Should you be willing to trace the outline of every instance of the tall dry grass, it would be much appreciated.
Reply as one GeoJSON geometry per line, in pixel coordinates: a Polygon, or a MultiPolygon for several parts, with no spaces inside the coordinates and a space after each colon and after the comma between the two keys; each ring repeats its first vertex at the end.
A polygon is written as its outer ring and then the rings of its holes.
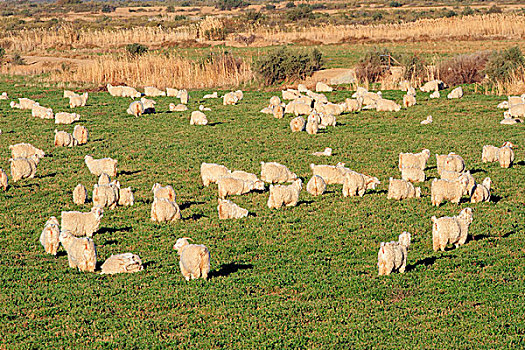
{"type": "Polygon", "coordinates": [[[293,27],[275,28],[260,27],[247,34],[253,34],[272,43],[287,43],[302,40],[308,40],[328,44],[363,40],[378,41],[420,41],[442,39],[458,39],[473,40],[496,38],[518,39],[525,38],[525,16],[512,14],[493,14],[435,19],[422,19],[414,22],[397,24],[363,25],[315,26],[307,28],[297,28],[293,27]]]}
{"type": "Polygon", "coordinates": [[[173,55],[166,56],[151,53],[137,58],[104,56],[81,65],[70,71],[56,71],[49,76],[52,81],[68,81],[90,83],[104,85],[108,83],[117,84],[124,84],[137,87],[154,86],[163,89],[167,87],[188,88],[193,89],[204,88],[237,86],[251,81],[254,77],[251,67],[251,62],[224,53],[216,54],[210,59],[199,62],[173,55]]]}
{"type": "MultiPolygon", "coordinates": [[[[298,28],[293,25],[278,28],[257,27],[246,33],[232,33],[229,38],[233,42],[238,35],[249,36],[253,34],[257,37],[256,45],[262,41],[265,45],[296,42],[304,40],[326,44],[367,40],[372,41],[421,41],[443,39],[457,39],[474,40],[496,38],[518,39],[525,38],[525,16],[513,14],[492,14],[438,19],[424,19],[414,22],[398,24],[365,25],[315,26],[298,28]]],[[[0,46],[25,53],[37,50],[46,50],[50,48],[113,48],[136,42],[149,45],[160,44],[164,42],[175,42],[193,40],[203,37],[203,33],[212,29],[222,28],[223,24],[218,18],[209,16],[191,25],[177,28],[147,27],[139,27],[128,29],[107,29],[101,30],[79,29],[66,25],[59,28],[43,29],[27,29],[12,33],[8,32],[0,35],[0,46]]]]}
{"type": "Polygon", "coordinates": [[[520,95],[525,94],[525,68],[521,68],[511,73],[509,79],[506,81],[498,81],[492,84],[486,83],[480,85],[481,89],[487,94],[504,96],[505,95],[520,95]]]}
{"type": "Polygon", "coordinates": [[[197,38],[197,26],[191,26],[176,28],[146,27],[139,27],[128,29],[114,29],[100,30],[82,29],[78,30],[71,26],[64,26],[57,29],[25,29],[15,33],[9,33],[3,36],[0,35],[0,41],[2,45],[14,51],[18,51],[26,53],[38,50],[46,50],[50,48],[91,48],[95,47],[106,48],[113,48],[132,43],[150,44],[159,44],[168,41],[181,41],[195,39],[197,38]]]}

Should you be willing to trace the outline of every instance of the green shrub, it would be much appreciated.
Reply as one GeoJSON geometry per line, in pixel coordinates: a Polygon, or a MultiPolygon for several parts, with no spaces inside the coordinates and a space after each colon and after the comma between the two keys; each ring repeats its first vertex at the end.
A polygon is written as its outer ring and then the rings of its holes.
{"type": "Polygon", "coordinates": [[[286,81],[291,81],[303,79],[322,67],[322,54],[319,50],[315,49],[309,52],[305,51],[293,50],[287,47],[278,49],[259,59],[255,65],[255,69],[265,83],[269,85],[286,81]]]}
{"type": "Polygon", "coordinates": [[[473,15],[475,13],[473,9],[470,7],[468,6],[464,8],[462,12],[462,15],[466,16],[471,15],[473,15]]]}
{"type": "Polygon", "coordinates": [[[375,21],[379,21],[383,18],[383,14],[380,12],[376,12],[372,15],[372,19],[375,21]]]}
{"type": "Polygon", "coordinates": [[[102,6],[101,11],[103,13],[109,13],[114,12],[116,8],[115,7],[115,6],[110,5],[106,4],[102,6]]]}
{"type": "Polygon", "coordinates": [[[301,5],[288,11],[287,14],[287,19],[290,21],[297,21],[303,19],[311,19],[315,18],[315,17],[312,11],[313,11],[311,6],[301,4],[301,5]]]}
{"type": "Polygon", "coordinates": [[[499,51],[493,51],[489,58],[484,72],[489,78],[491,82],[507,82],[511,79],[512,73],[521,68],[525,67],[525,59],[519,47],[515,46],[510,48],[499,51]]]}
{"type": "Polygon", "coordinates": [[[391,7],[396,7],[394,8],[400,7],[403,5],[397,1],[391,1],[389,5],[391,7]]]}
{"type": "Polygon", "coordinates": [[[169,5],[168,7],[167,5],[166,12],[171,13],[175,12],[175,9],[173,5],[169,5]]]}
{"type": "Polygon", "coordinates": [[[269,11],[277,9],[276,8],[276,6],[272,4],[266,4],[265,7],[265,9],[269,11]]]}
{"type": "Polygon", "coordinates": [[[5,56],[5,49],[2,47],[0,47],[0,62],[2,62],[4,60],[5,56]]]}
{"type": "Polygon", "coordinates": [[[484,70],[490,55],[490,51],[482,51],[474,53],[458,55],[439,64],[438,67],[440,75],[440,79],[444,81],[447,85],[452,86],[463,84],[478,83],[482,81],[484,77],[484,70]]]}
{"type": "Polygon", "coordinates": [[[257,12],[252,10],[248,11],[247,11],[245,15],[247,21],[255,22],[259,20],[264,18],[264,16],[261,12],[257,12]]]}
{"type": "Polygon", "coordinates": [[[389,73],[389,68],[394,62],[393,58],[395,59],[391,51],[385,48],[381,49],[379,48],[375,48],[365,53],[364,57],[359,61],[356,67],[356,77],[361,81],[376,82],[389,73]]]}
{"type": "Polygon", "coordinates": [[[285,7],[288,8],[293,8],[295,7],[295,3],[293,1],[289,1],[291,2],[286,3],[285,7]]]}
{"type": "Polygon", "coordinates": [[[240,8],[248,6],[249,4],[243,0],[219,0],[216,6],[218,8],[221,10],[231,10],[236,8],[240,8]]]}
{"type": "Polygon", "coordinates": [[[132,57],[136,57],[144,54],[148,51],[148,47],[144,45],[136,43],[132,43],[134,44],[130,44],[126,45],[125,49],[128,54],[132,57]]]}

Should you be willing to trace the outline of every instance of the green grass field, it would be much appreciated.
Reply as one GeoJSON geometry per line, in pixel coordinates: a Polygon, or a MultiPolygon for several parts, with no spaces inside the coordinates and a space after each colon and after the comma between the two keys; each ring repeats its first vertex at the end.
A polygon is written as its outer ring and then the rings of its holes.
{"type": "MultiPolygon", "coordinates": [[[[91,93],[88,106],[76,109],[90,133],[88,145],[72,148],[54,148],[54,128],[71,132],[74,125],[63,126],[31,117],[30,111],[11,110],[9,100],[0,102],[0,167],[8,172],[9,144],[29,142],[50,154],[41,161],[35,179],[21,181],[0,194],[3,205],[0,216],[0,348],[128,348],[260,349],[273,348],[340,349],[377,348],[412,349],[523,348],[525,341],[524,227],[525,221],[525,166],[523,125],[501,126],[502,112],[495,107],[502,98],[474,94],[468,86],[462,100],[428,100],[428,94],[419,93],[417,106],[395,113],[364,112],[341,115],[337,126],[313,135],[289,132],[289,118],[277,120],[257,112],[267,104],[272,93],[248,92],[238,106],[222,106],[222,100],[200,100],[207,91],[192,91],[188,112],[166,113],[173,98],[156,98],[158,113],[137,118],[125,114],[130,99],[110,97],[107,92],[91,93]],[[97,179],[88,172],[83,160],[85,154],[119,159],[118,179],[123,187],[131,186],[135,193],[135,206],[106,210],[98,233],[94,237],[100,263],[114,253],[134,252],[142,258],[146,270],[135,274],[109,276],[79,272],[68,267],[66,252],[61,247],[57,257],[46,255],[38,240],[46,220],[66,210],[88,211],[91,205],[77,206],[72,203],[72,189],[80,182],[90,191],[97,179]],[[254,214],[244,220],[218,220],[216,184],[203,189],[198,172],[201,162],[213,162],[260,174],[260,161],[275,161],[285,164],[306,182],[312,175],[308,164],[335,164],[343,161],[351,169],[380,178],[381,185],[361,198],[343,198],[340,185],[332,185],[322,197],[313,197],[303,190],[298,207],[270,210],[266,206],[268,191],[229,198],[254,214]],[[432,151],[426,177],[436,177],[435,155],[453,151],[461,155],[479,183],[488,175],[493,180],[492,203],[469,204],[466,198],[459,206],[448,202],[437,208],[430,206],[430,182],[421,183],[423,198],[398,202],[386,199],[389,176],[400,178],[397,162],[399,152],[417,152],[425,147],[432,151]],[[433,253],[430,216],[455,215],[469,205],[475,210],[466,246],[433,253]],[[186,282],[180,273],[177,254],[172,248],[177,238],[187,236],[209,247],[212,257],[211,279],[186,282]],[[377,253],[380,242],[395,240],[403,230],[413,233],[406,274],[377,277],[377,253]],[[150,222],[151,188],[155,182],[175,187],[184,220],[170,225],[150,222]],[[497,163],[482,164],[481,151],[484,144],[500,145],[507,140],[517,145],[515,166],[502,170],[497,163]],[[208,113],[209,126],[189,126],[189,114],[202,103],[213,109],[208,113]],[[310,153],[332,147],[335,154],[329,158],[314,157],[310,153]],[[435,123],[425,126],[418,124],[431,113],[435,123]]],[[[0,91],[8,91],[11,98],[30,96],[56,112],[69,110],[61,89],[27,87],[2,78],[0,91]]],[[[353,92],[340,91],[327,94],[332,102],[341,102],[353,92]]],[[[401,91],[384,91],[384,97],[402,101],[401,91]]]]}

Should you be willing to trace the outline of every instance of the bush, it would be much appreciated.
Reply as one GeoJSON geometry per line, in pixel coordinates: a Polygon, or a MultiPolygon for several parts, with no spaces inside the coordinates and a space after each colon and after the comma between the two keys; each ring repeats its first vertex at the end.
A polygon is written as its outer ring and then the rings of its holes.
{"type": "Polygon", "coordinates": [[[144,54],[148,51],[148,47],[144,45],[136,43],[132,43],[134,44],[130,44],[126,45],[125,49],[128,54],[132,57],[136,57],[144,54]]]}
{"type": "Polygon", "coordinates": [[[19,53],[14,53],[12,59],[12,63],[15,65],[25,65],[26,63],[24,59],[23,59],[19,53]]]}
{"type": "Polygon", "coordinates": [[[305,5],[301,4],[301,5],[288,11],[287,13],[287,17],[289,21],[297,21],[303,19],[312,19],[315,17],[312,11],[312,7],[308,5],[305,5]]]}
{"type": "Polygon", "coordinates": [[[497,14],[502,13],[502,9],[499,7],[495,5],[492,5],[487,11],[487,13],[492,14],[496,13],[497,14]]]}
{"type": "Polygon", "coordinates": [[[173,5],[169,5],[168,7],[167,5],[166,12],[171,13],[175,12],[175,9],[173,5]]]}
{"type": "Polygon", "coordinates": [[[286,3],[285,7],[288,8],[294,8],[295,6],[294,2],[293,1],[289,1],[291,2],[286,3]]]}
{"type": "Polygon", "coordinates": [[[398,8],[396,7],[400,7],[403,5],[397,1],[391,1],[389,5],[391,7],[398,8]]]}
{"type": "Polygon", "coordinates": [[[106,4],[102,6],[101,11],[103,13],[109,13],[114,12],[116,8],[115,7],[115,6],[110,5],[106,4]]]}
{"type": "Polygon", "coordinates": [[[405,67],[404,74],[404,79],[409,80],[423,79],[426,75],[426,64],[425,60],[416,54],[408,55],[403,57],[401,61],[403,66],[405,67]]]}
{"type": "Polygon", "coordinates": [[[389,67],[393,62],[392,58],[394,58],[391,51],[385,48],[383,49],[375,48],[365,53],[365,55],[358,63],[356,67],[356,77],[361,81],[376,82],[391,72],[389,72],[389,67]]]}
{"type": "Polygon", "coordinates": [[[4,60],[5,56],[5,49],[2,47],[0,47],[0,62],[2,62],[4,60]]]}
{"type": "Polygon", "coordinates": [[[379,21],[383,18],[383,14],[380,12],[376,12],[372,15],[372,19],[375,21],[379,21]]]}
{"type": "Polygon", "coordinates": [[[248,11],[247,11],[245,15],[246,15],[246,20],[248,21],[255,22],[264,18],[263,14],[261,12],[257,12],[252,10],[248,11]]]}
{"type": "Polygon", "coordinates": [[[468,6],[464,8],[462,12],[462,15],[466,16],[471,15],[473,15],[475,13],[473,9],[470,7],[468,6]]]}
{"type": "Polygon", "coordinates": [[[322,67],[322,54],[319,50],[315,49],[310,52],[295,50],[286,47],[278,49],[259,59],[255,65],[255,69],[265,83],[269,85],[286,81],[292,81],[306,78],[322,67]]]}
{"type": "Polygon", "coordinates": [[[489,58],[490,52],[486,51],[481,51],[475,53],[458,55],[439,64],[438,66],[440,77],[447,85],[452,86],[463,84],[478,83],[482,81],[484,77],[484,70],[489,58]]]}
{"type": "Polygon", "coordinates": [[[218,8],[221,10],[231,10],[236,8],[240,8],[248,6],[248,3],[243,0],[219,0],[216,6],[218,8]]]}
{"type": "Polygon", "coordinates": [[[276,8],[276,6],[272,4],[266,4],[265,7],[265,9],[269,11],[277,9],[276,8]]]}
{"type": "Polygon", "coordinates": [[[508,82],[511,78],[512,74],[519,69],[525,67],[525,59],[519,47],[517,46],[511,48],[499,51],[493,51],[489,58],[484,72],[489,78],[491,82],[508,82]]]}

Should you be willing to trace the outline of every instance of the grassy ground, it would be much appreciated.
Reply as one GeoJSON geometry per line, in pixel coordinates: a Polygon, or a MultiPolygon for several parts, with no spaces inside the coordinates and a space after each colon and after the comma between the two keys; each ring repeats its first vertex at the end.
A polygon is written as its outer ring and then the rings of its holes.
{"type": "MultiPolygon", "coordinates": [[[[32,118],[29,111],[10,110],[7,100],[0,103],[0,167],[7,169],[10,143],[29,142],[50,154],[39,165],[37,178],[13,184],[7,192],[0,192],[3,208],[0,212],[0,348],[76,347],[81,348],[153,348],[157,347],[198,348],[356,348],[522,348],[525,330],[523,225],[525,221],[523,126],[500,126],[502,112],[494,107],[502,98],[474,95],[468,86],[466,96],[459,101],[428,100],[428,94],[418,93],[418,106],[395,113],[365,112],[340,116],[338,126],[314,135],[289,132],[289,118],[277,120],[257,112],[268,103],[270,93],[248,92],[238,106],[222,106],[220,100],[206,100],[210,125],[203,127],[189,126],[189,113],[197,108],[205,91],[192,91],[189,112],[165,113],[172,98],[157,98],[158,114],[135,118],[124,113],[130,99],[110,97],[106,92],[91,94],[88,106],[77,109],[92,138],[87,145],[74,148],[53,148],[54,122],[32,118]],[[100,263],[114,253],[135,252],[143,259],[145,271],[129,275],[105,276],[70,270],[63,249],[56,258],[45,254],[37,239],[47,218],[64,210],[89,210],[90,205],[74,206],[71,193],[78,182],[90,189],[96,181],[83,163],[84,154],[119,159],[119,183],[134,188],[136,205],[105,212],[100,231],[94,236],[100,263]],[[316,198],[303,191],[298,207],[270,211],[266,206],[268,192],[241,195],[231,199],[254,214],[243,220],[218,221],[216,185],[203,189],[199,177],[200,162],[217,162],[234,169],[260,173],[260,161],[280,161],[307,181],[311,174],[309,163],[332,164],[342,161],[354,170],[379,177],[383,184],[361,198],[343,198],[340,186],[332,185],[324,196],[316,198]],[[399,177],[397,153],[429,148],[432,152],[427,177],[437,177],[434,154],[454,151],[463,156],[478,182],[490,175],[493,185],[493,203],[430,206],[430,182],[422,183],[423,198],[399,202],[387,200],[388,177],[399,177]],[[466,206],[475,208],[468,244],[439,254],[432,251],[430,216],[455,215],[466,206]],[[177,254],[171,249],[177,238],[186,236],[209,247],[212,255],[212,277],[207,281],[185,281],[180,274],[177,254]],[[377,277],[377,252],[380,242],[395,240],[404,229],[414,234],[406,273],[377,277]],[[152,199],[151,186],[156,182],[175,187],[184,220],[171,224],[157,224],[148,220],[152,199]],[[481,164],[481,147],[486,144],[501,145],[506,139],[518,145],[515,167],[503,170],[495,163],[481,164]],[[309,154],[332,146],[335,155],[321,159],[309,154]],[[424,127],[418,123],[432,113],[435,123],[424,127]]],[[[58,89],[17,86],[3,78],[0,88],[12,97],[32,97],[57,111],[69,110],[58,89]]],[[[348,90],[328,94],[330,101],[342,101],[351,94],[348,90]]],[[[384,96],[401,101],[401,92],[385,91],[384,96]]],[[[57,126],[71,132],[74,126],[57,126]]]]}

